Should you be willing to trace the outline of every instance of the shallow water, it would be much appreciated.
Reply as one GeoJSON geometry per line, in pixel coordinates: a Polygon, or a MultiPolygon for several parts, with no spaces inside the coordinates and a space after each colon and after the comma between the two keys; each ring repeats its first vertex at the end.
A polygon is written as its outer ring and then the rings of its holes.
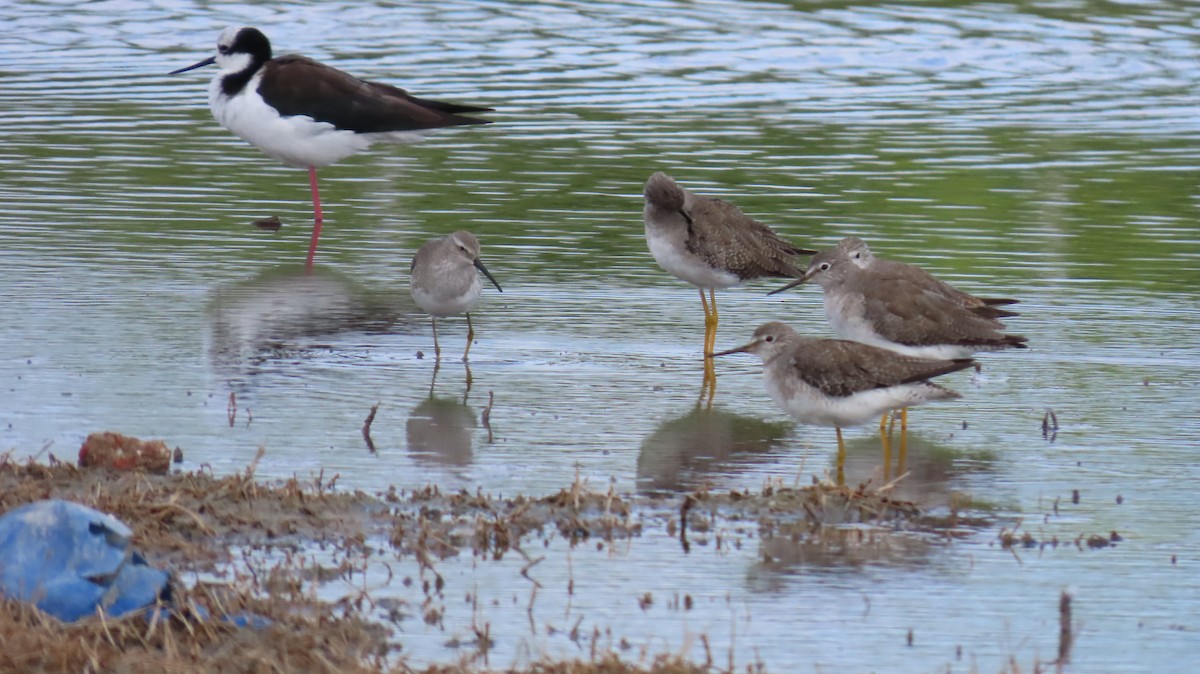
{"type": "MultiPolygon", "coordinates": [[[[650,531],[623,547],[574,550],[569,568],[548,561],[530,572],[543,583],[532,631],[525,609],[529,588],[510,586],[524,560],[442,562],[450,593],[504,599],[484,612],[492,624],[494,666],[546,652],[587,656],[548,625],[568,630],[576,617],[654,651],[682,651],[696,634],[707,634],[718,662],[763,662],[770,670],[991,671],[1056,655],[1058,591],[1076,594],[1076,671],[1186,671],[1200,641],[1200,520],[1190,488],[1200,477],[1193,458],[1200,431],[1200,330],[1197,326],[1200,9],[1188,2],[1058,3],[487,3],[160,5],[15,3],[0,6],[0,69],[0,449],[70,458],[87,432],[111,429],[183,447],[188,466],[240,471],[264,445],[263,478],[336,473],[342,485],[370,490],[438,485],[499,493],[551,494],[579,477],[597,489],[660,494],[703,486],[760,489],[767,481],[804,482],[832,467],[833,431],[792,424],[765,396],[754,358],[720,360],[714,413],[700,412],[702,318],[696,291],[659,270],[646,250],[640,221],[642,181],[659,168],[700,192],[726,197],[796,242],[821,248],[850,233],[870,240],[878,254],[919,264],[967,290],[1022,299],[1011,329],[1030,338],[1030,352],[985,355],[982,374],[947,377],[965,399],[912,411],[912,473],[901,492],[936,510],[961,493],[987,505],[997,524],[956,542],[902,536],[870,553],[805,550],[745,533],[742,547],[697,546],[685,558],[666,531],[650,531]],[[221,26],[242,23],[263,27],[280,52],[298,51],[429,97],[493,106],[495,125],[433,133],[420,145],[379,148],[320,171],[327,219],[315,276],[301,274],[311,215],[304,172],[280,166],[216,125],[204,104],[208,72],[164,75],[207,55],[221,26]],[[468,393],[464,365],[444,359],[434,383],[430,326],[407,297],[407,263],[422,241],[461,227],[475,231],[504,294],[488,289],[476,313],[468,393]],[[992,543],[1000,528],[1017,524],[1041,537],[1121,533],[1116,549],[1013,554],[992,543]],[[1047,408],[1062,425],[1052,442],[1040,433],[1047,408]],[[286,226],[272,234],[249,224],[274,213],[286,226]],[[692,612],[669,608],[668,596],[695,595],[692,612]],[[376,402],[370,453],[359,429],[376,402]],[[491,438],[481,419],[492,393],[491,438]]],[[[807,334],[829,333],[815,288],[766,298],[771,282],[720,292],[720,347],[741,344],[761,321],[785,320],[807,334]]],[[[470,626],[471,606],[448,601],[445,629],[407,623],[397,638],[416,661],[453,660],[445,640],[470,626]]],[[[877,470],[877,443],[868,428],[849,431],[851,480],[877,470]]],[[[438,331],[449,356],[462,349],[466,325],[447,318],[438,331]]]]}

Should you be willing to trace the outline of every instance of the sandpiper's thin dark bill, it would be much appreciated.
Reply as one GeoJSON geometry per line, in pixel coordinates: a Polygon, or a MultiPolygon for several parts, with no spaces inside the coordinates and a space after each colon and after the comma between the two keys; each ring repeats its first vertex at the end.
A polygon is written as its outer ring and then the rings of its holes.
{"type": "Polygon", "coordinates": [[[753,343],[748,343],[741,346],[710,354],[707,357],[711,358],[739,353],[747,352],[752,346],[753,343]]]}
{"type": "Polygon", "coordinates": [[[395,86],[363,80],[312,59],[297,55],[273,56],[270,42],[260,30],[250,27],[230,27],[219,35],[216,55],[170,73],[179,74],[215,63],[221,69],[209,86],[209,106],[218,123],[283,164],[308,169],[315,221],[305,266],[312,268],[323,221],[316,169],[367,149],[376,141],[403,142],[414,140],[421,132],[444,127],[486,124],[491,121],[474,117],[467,113],[490,112],[491,108],[418,98],[395,86]]]}
{"type": "Polygon", "coordinates": [[[785,291],[805,283],[809,281],[816,272],[811,269],[806,271],[798,278],[777,289],[768,292],[768,296],[774,295],[785,291]]]}
{"type": "Polygon", "coordinates": [[[479,271],[483,273],[496,288],[499,292],[503,292],[503,291],[500,285],[485,266],[482,261],[476,258],[473,263],[473,264],[479,271]]]}

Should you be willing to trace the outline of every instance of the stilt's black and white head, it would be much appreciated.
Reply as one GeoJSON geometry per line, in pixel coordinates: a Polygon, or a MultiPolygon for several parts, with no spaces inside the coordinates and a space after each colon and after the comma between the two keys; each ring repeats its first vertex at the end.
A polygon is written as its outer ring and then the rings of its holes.
{"type": "Polygon", "coordinates": [[[221,32],[217,44],[217,54],[194,64],[171,72],[170,74],[178,74],[216,63],[223,73],[253,73],[272,57],[271,45],[267,37],[258,29],[251,27],[228,27],[221,32]]]}

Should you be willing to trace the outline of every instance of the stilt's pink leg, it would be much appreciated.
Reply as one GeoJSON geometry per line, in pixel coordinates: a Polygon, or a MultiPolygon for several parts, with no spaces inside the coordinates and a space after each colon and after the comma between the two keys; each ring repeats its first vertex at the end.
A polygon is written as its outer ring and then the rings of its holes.
{"type": "Polygon", "coordinates": [[[306,271],[311,271],[312,269],[317,247],[321,232],[323,219],[319,196],[318,185],[315,167],[309,167],[309,174],[314,210],[314,222],[310,244],[306,262],[306,271]]]}

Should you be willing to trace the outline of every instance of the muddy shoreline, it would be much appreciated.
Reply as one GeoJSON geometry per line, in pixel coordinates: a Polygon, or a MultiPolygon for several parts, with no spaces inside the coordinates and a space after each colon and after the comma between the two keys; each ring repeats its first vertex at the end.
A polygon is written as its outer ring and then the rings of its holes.
{"type": "MultiPolygon", "coordinates": [[[[166,475],[87,469],[59,462],[20,462],[0,461],[0,512],[47,497],[72,500],[115,515],[133,529],[135,545],[153,564],[173,571],[173,601],[170,610],[151,622],[141,617],[85,621],[67,626],[14,602],[0,602],[0,631],[9,647],[0,651],[0,671],[316,671],[321,672],[490,671],[487,654],[492,642],[486,624],[475,629],[474,639],[448,642],[450,664],[412,668],[405,663],[404,634],[380,615],[439,623],[448,589],[438,567],[443,559],[470,556],[479,565],[516,556],[524,561],[513,582],[538,585],[528,574],[557,537],[574,547],[611,545],[653,530],[677,538],[683,557],[693,545],[721,545],[730,531],[762,541],[762,562],[785,561],[798,550],[817,555],[832,548],[845,557],[871,557],[879,547],[970,536],[996,524],[987,514],[968,509],[926,515],[914,503],[891,499],[891,485],[846,487],[818,480],[802,488],[765,486],[760,492],[709,492],[633,496],[592,489],[579,480],[546,497],[495,497],[479,492],[444,492],[436,486],[376,494],[340,489],[336,477],[263,483],[255,479],[253,463],[238,474],[219,477],[206,472],[177,472],[166,475]],[[415,561],[419,573],[398,581],[421,590],[425,602],[398,602],[363,590],[332,601],[315,591],[321,584],[355,577],[364,559],[415,561]],[[210,616],[247,611],[271,621],[265,629],[238,629],[210,616]],[[329,563],[313,564],[302,552],[320,549],[329,563]],[[252,566],[245,561],[251,554],[272,561],[252,566]]],[[[530,664],[530,672],[719,671],[712,662],[693,662],[677,654],[639,654],[628,648],[599,648],[594,638],[583,659],[530,664]]],[[[1020,545],[1020,539],[1000,539],[999,545],[1020,545]]]]}

